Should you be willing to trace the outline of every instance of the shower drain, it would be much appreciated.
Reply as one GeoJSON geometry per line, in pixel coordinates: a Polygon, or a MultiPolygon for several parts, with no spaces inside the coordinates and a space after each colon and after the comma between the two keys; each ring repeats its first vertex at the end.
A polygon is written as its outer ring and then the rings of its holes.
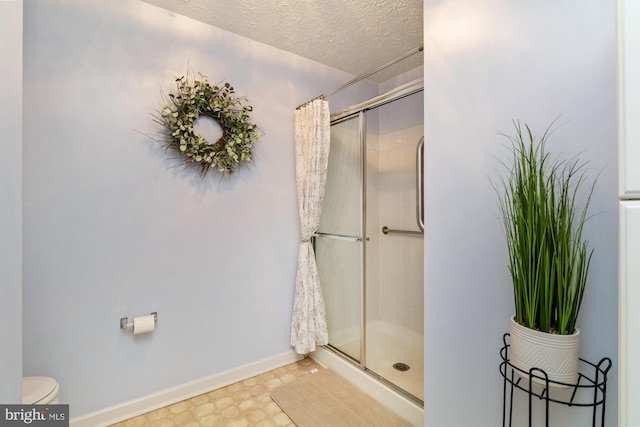
{"type": "Polygon", "coordinates": [[[398,362],[393,365],[393,368],[397,370],[402,372],[407,371],[410,369],[410,366],[404,363],[398,362]]]}

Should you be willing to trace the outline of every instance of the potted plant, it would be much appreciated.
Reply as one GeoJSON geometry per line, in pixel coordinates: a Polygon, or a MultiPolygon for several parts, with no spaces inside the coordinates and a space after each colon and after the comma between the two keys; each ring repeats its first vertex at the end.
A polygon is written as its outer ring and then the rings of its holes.
{"type": "Polygon", "coordinates": [[[566,160],[551,157],[545,146],[552,130],[555,120],[538,139],[526,124],[522,128],[519,121],[514,121],[515,135],[505,135],[511,142],[512,163],[503,163],[509,172],[494,185],[499,197],[499,206],[508,248],[509,264],[514,293],[515,313],[511,320],[510,337],[510,362],[525,379],[531,371],[534,382],[546,383],[542,370],[556,386],[575,384],[578,377],[580,334],[576,324],[584,294],[593,250],[588,248],[588,242],[583,239],[583,229],[596,180],[588,181],[586,162],[582,162],[576,157],[566,160]]]}

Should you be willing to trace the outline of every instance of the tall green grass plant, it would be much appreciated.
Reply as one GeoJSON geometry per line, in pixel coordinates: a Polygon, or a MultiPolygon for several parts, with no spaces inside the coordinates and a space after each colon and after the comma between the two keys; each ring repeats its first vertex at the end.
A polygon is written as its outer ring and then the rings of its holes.
{"type": "Polygon", "coordinates": [[[587,163],[575,158],[564,160],[554,159],[546,149],[546,143],[553,129],[554,121],[538,139],[527,125],[521,126],[519,121],[514,121],[515,135],[505,135],[511,143],[512,158],[510,163],[504,163],[508,173],[493,184],[499,196],[499,206],[504,228],[509,257],[508,267],[512,277],[515,307],[515,320],[523,326],[549,333],[570,334],[574,332],[585,290],[592,253],[582,235],[596,180],[589,182],[587,163]]]}

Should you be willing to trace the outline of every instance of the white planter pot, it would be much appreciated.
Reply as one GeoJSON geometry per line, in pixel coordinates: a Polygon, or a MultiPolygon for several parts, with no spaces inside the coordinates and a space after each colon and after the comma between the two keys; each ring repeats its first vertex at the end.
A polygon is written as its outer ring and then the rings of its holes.
{"type": "MultiPolygon", "coordinates": [[[[546,333],[524,327],[516,322],[514,315],[511,319],[510,338],[510,361],[511,365],[523,371],[514,371],[528,381],[528,373],[531,368],[536,368],[542,370],[547,374],[550,381],[568,384],[575,384],[578,379],[580,336],[580,332],[577,328],[575,333],[571,335],[562,335],[546,333]]],[[[541,372],[534,371],[533,382],[545,385],[544,379],[539,379],[535,376],[545,377],[541,372]]],[[[561,388],[563,385],[551,384],[549,386],[561,388]]]]}

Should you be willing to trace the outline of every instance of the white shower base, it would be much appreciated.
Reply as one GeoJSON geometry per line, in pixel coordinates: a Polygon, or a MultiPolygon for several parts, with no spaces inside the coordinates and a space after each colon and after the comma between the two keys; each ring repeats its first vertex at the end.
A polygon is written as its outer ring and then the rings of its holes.
{"type": "Polygon", "coordinates": [[[366,362],[367,368],[415,396],[424,401],[424,335],[384,322],[371,322],[368,324],[367,335],[366,362]],[[408,365],[410,369],[406,371],[399,371],[392,366],[399,362],[408,365]]]}
{"type": "MultiPolygon", "coordinates": [[[[367,332],[367,368],[382,377],[410,393],[421,400],[424,400],[424,380],[423,335],[385,322],[377,321],[368,323],[367,332]],[[393,368],[393,364],[399,362],[404,363],[410,366],[409,371],[401,372],[393,368]]],[[[425,411],[422,407],[369,374],[353,363],[330,349],[320,348],[310,355],[316,361],[326,367],[335,371],[416,425],[422,425],[425,411]]],[[[359,351],[359,340],[353,340],[342,344],[340,350],[356,355],[359,351]]]]}

